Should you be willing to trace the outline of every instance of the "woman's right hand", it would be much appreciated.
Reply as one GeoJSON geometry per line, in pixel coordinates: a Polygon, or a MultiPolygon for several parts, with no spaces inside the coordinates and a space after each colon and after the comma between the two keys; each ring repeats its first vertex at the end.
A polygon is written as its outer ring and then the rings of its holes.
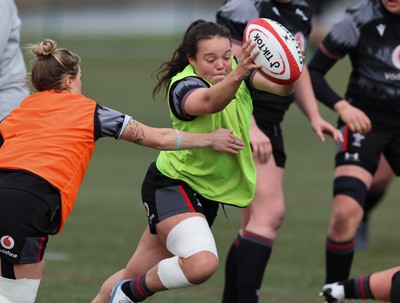
{"type": "Polygon", "coordinates": [[[334,110],[338,113],[340,117],[349,127],[352,132],[357,132],[365,135],[370,132],[372,127],[371,122],[367,115],[361,110],[353,106],[345,100],[341,100],[334,105],[334,110]]]}
{"type": "Polygon", "coordinates": [[[234,135],[232,130],[224,129],[225,128],[220,128],[209,134],[211,137],[211,143],[210,147],[217,151],[226,152],[233,154],[238,154],[238,151],[242,150],[244,148],[244,144],[242,140],[238,137],[234,135]]]}
{"type": "Polygon", "coordinates": [[[234,72],[238,73],[239,76],[241,80],[242,80],[249,76],[253,70],[261,68],[261,65],[258,65],[254,63],[254,59],[256,58],[260,51],[256,50],[252,53],[253,49],[256,47],[256,43],[251,41],[250,39],[243,44],[242,53],[238,59],[238,64],[234,72]]]}

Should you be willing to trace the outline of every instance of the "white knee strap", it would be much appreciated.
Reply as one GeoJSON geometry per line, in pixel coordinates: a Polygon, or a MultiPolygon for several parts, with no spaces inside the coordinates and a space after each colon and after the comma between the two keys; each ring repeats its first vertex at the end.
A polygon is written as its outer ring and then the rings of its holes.
{"type": "Polygon", "coordinates": [[[174,256],[174,257],[162,260],[158,266],[158,275],[163,285],[168,289],[174,289],[188,287],[193,285],[188,281],[183,272],[179,264],[179,256],[174,256]]]}
{"type": "Polygon", "coordinates": [[[171,253],[182,258],[187,258],[201,251],[210,251],[218,258],[217,250],[214,238],[209,226],[205,218],[199,216],[195,216],[184,220],[175,226],[170,232],[167,237],[166,246],[171,253]]]}
{"type": "Polygon", "coordinates": [[[41,279],[9,279],[2,277],[0,277],[0,302],[4,302],[1,299],[5,298],[5,303],[34,303],[38,290],[40,283],[41,279]]]}

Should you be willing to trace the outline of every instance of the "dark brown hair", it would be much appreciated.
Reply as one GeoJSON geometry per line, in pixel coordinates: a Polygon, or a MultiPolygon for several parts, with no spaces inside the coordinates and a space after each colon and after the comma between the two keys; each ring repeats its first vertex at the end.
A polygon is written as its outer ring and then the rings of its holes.
{"type": "Polygon", "coordinates": [[[164,98],[166,96],[171,79],[171,78],[184,69],[189,64],[188,57],[195,58],[198,51],[198,45],[199,41],[216,37],[223,37],[230,38],[228,29],[224,26],[213,22],[208,22],[200,19],[191,23],[185,33],[182,42],[173,54],[171,60],[163,63],[158,70],[155,71],[158,82],[153,91],[153,98],[164,86],[165,90],[164,98]]]}

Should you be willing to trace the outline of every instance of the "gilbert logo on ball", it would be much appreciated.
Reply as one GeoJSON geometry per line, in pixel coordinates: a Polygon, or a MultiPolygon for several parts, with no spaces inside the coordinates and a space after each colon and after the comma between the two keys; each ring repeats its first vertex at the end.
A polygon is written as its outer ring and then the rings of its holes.
{"type": "Polygon", "coordinates": [[[243,39],[245,43],[249,39],[257,44],[253,51],[261,51],[253,61],[262,66],[259,71],[263,76],[272,81],[279,84],[288,84],[293,82],[298,79],[301,74],[303,66],[303,55],[299,46],[292,34],[282,25],[275,21],[265,18],[258,18],[248,23],[245,29],[243,39]]]}

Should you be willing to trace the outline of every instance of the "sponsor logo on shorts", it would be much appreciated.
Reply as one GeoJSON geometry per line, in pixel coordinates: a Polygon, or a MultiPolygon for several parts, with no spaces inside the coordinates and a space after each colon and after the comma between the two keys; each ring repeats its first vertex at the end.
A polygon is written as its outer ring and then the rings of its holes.
{"type": "Polygon", "coordinates": [[[143,203],[146,213],[146,214],[149,220],[150,225],[155,216],[154,214],[150,214],[150,209],[147,202],[145,202],[143,203]]]}
{"type": "Polygon", "coordinates": [[[400,69],[400,45],[399,45],[393,50],[392,57],[392,61],[395,67],[398,67],[396,68],[400,69]]]}
{"type": "Polygon", "coordinates": [[[10,236],[6,235],[0,238],[0,245],[5,249],[0,249],[0,253],[4,254],[16,259],[17,257],[18,259],[18,255],[13,253],[8,250],[11,249],[14,247],[15,243],[14,239],[10,236]]]}
{"type": "Polygon", "coordinates": [[[8,249],[12,249],[14,247],[15,243],[14,239],[10,236],[6,235],[4,236],[0,239],[0,243],[3,248],[8,249]]]}
{"type": "Polygon", "coordinates": [[[197,196],[197,193],[194,193],[194,196],[197,202],[197,205],[201,207],[202,207],[202,205],[197,196]]]}
{"type": "Polygon", "coordinates": [[[358,162],[360,161],[359,156],[359,154],[357,153],[350,153],[346,152],[344,155],[344,159],[348,161],[353,161],[358,162]]]}

